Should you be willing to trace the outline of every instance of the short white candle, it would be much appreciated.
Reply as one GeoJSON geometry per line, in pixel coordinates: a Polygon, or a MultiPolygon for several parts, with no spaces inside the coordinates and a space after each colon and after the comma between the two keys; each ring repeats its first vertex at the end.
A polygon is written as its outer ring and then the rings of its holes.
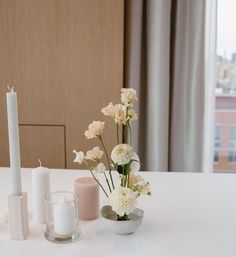
{"type": "Polygon", "coordinates": [[[75,224],[75,208],[73,204],[69,202],[65,196],[63,196],[58,202],[54,204],[53,210],[54,230],[55,233],[61,235],[69,235],[73,233],[74,232],[75,224]]]}
{"type": "Polygon", "coordinates": [[[43,224],[46,223],[46,206],[45,197],[50,191],[50,170],[47,168],[41,166],[41,161],[40,163],[40,167],[36,168],[32,170],[32,196],[33,216],[33,220],[34,222],[43,224]]]}
{"type": "Polygon", "coordinates": [[[18,119],[17,98],[17,94],[12,90],[14,89],[7,88],[11,91],[6,93],[7,103],[7,109],[8,127],[9,145],[10,161],[10,165],[12,173],[12,194],[16,195],[20,195],[22,193],[21,182],[21,165],[20,156],[19,135],[19,124],[18,119]]]}

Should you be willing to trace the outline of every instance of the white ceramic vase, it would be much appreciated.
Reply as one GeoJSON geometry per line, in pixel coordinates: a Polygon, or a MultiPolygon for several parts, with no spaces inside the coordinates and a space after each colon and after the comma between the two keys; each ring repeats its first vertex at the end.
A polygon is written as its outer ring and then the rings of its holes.
{"type": "Polygon", "coordinates": [[[117,221],[117,214],[112,210],[111,206],[103,206],[101,210],[101,215],[103,222],[109,231],[116,234],[122,234],[122,235],[134,233],[140,226],[142,222],[144,214],[144,211],[136,207],[132,213],[128,215],[129,220],[121,221],[117,221]]]}

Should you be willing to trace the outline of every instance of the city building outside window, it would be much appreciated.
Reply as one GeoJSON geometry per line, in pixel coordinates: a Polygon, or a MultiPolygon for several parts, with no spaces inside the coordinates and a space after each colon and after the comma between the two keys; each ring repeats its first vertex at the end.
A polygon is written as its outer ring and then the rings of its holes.
{"type": "Polygon", "coordinates": [[[219,162],[220,158],[220,154],[221,138],[221,127],[218,125],[216,125],[215,128],[215,135],[214,148],[215,146],[214,151],[214,162],[217,163],[219,162]]]}
{"type": "Polygon", "coordinates": [[[214,172],[236,172],[236,30],[232,30],[232,22],[235,18],[236,0],[217,0],[217,47],[216,70],[216,82],[215,93],[216,97],[215,118],[215,138],[214,161],[214,172]]]}
{"type": "Polygon", "coordinates": [[[232,126],[230,129],[230,133],[229,148],[229,156],[228,158],[230,163],[236,163],[236,126],[232,126]]]}

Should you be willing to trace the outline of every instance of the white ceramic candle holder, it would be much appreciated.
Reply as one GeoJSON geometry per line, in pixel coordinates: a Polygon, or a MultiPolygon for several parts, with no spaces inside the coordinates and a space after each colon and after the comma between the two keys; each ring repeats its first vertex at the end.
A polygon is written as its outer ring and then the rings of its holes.
{"type": "Polygon", "coordinates": [[[66,243],[75,241],[79,238],[80,234],[80,230],[78,224],[78,196],[71,192],[67,191],[58,191],[47,194],[46,199],[47,226],[45,234],[45,238],[50,241],[56,243],[66,243]]]}
{"type": "Polygon", "coordinates": [[[29,233],[28,215],[27,198],[27,193],[23,193],[20,195],[16,195],[10,194],[8,198],[9,215],[10,233],[11,239],[16,240],[24,240],[28,237],[29,233]]]}

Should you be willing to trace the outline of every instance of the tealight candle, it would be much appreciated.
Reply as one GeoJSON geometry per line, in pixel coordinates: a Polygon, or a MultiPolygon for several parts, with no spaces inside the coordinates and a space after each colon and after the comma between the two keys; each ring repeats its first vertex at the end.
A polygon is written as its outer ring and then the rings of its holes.
{"type": "Polygon", "coordinates": [[[95,180],[91,177],[83,177],[75,180],[75,194],[78,195],[79,200],[78,201],[78,215],[79,219],[84,220],[89,220],[96,219],[99,215],[99,186],[95,180]]]}
{"type": "Polygon", "coordinates": [[[41,161],[39,159],[40,165],[40,167],[36,168],[32,170],[32,200],[33,214],[33,218],[34,222],[41,223],[41,224],[46,223],[46,208],[45,197],[50,191],[50,170],[47,168],[41,166],[41,161]]]}
{"type": "Polygon", "coordinates": [[[59,201],[55,204],[54,205],[53,215],[54,223],[54,231],[56,234],[63,235],[69,235],[73,233],[75,226],[75,209],[73,205],[69,202],[65,196],[62,196],[59,201]]]}
{"type": "Polygon", "coordinates": [[[65,191],[58,191],[56,192],[49,193],[46,197],[47,224],[45,234],[46,239],[52,242],[61,243],[74,242],[79,238],[80,232],[78,221],[78,198],[73,192],[65,191]]]}

